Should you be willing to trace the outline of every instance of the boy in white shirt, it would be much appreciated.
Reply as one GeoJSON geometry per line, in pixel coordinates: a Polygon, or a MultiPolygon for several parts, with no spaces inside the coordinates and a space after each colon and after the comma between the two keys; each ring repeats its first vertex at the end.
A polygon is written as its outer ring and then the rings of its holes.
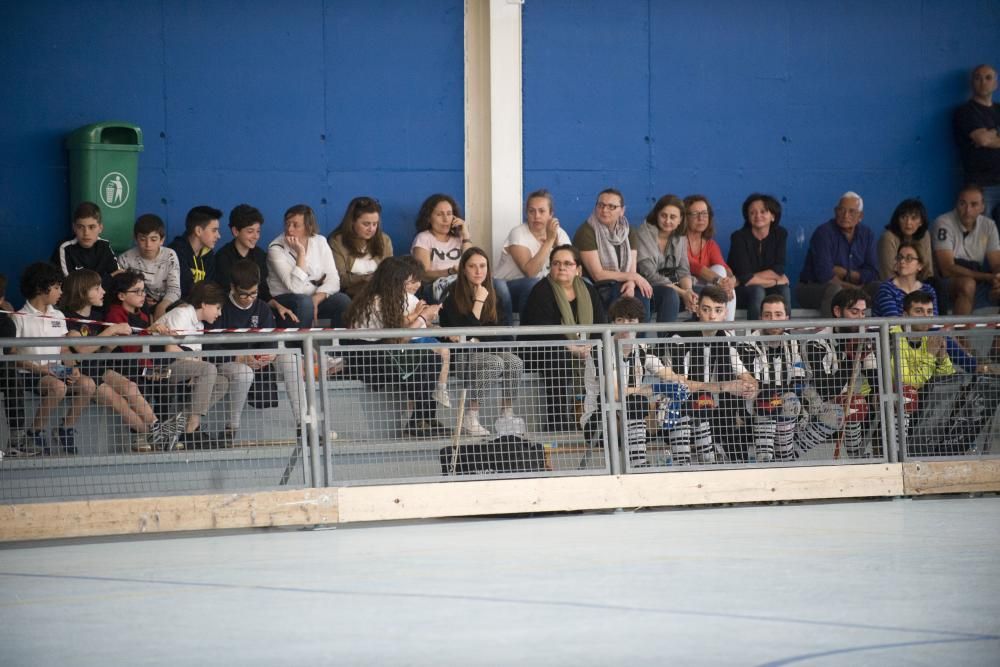
{"type": "MultiPolygon", "coordinates": [[[[31,425],[20,438],[16,438],[8,453],[15,456],[49,455],[53,450],[61,450],[67,454],[77,454],[75,425],[84,409],[94,397],[96,386],[92,379],[80,373],[74,362],[62,362],[57,356],[65,351],[65,347],[57,345],[13,348],[12,353],[46,355],[36,360],[17,362],[19,384],[42,397],[31,425]],[[44,430],[52,415],[67,396],[71,398],[69,408],[61,422],[47,439],[44,430]]],[[[62,295],[62,276],[59,270],[50,264],[39,262],[29,266],[21,277],[21,291],[27,302],[14,318],[17,337],[24,338],[53,337],[64,338],[69,336],[63,313],[54,307],[62,295]]]]}
{"type": "Polygon", "coordinates": [[[146,293],[143,309],[155,322],[166,313],[168,307],[181,297],[180,268],[178,256],[173,249],[163,247],[166,233],[165,226],[161,218],[153,214],[144,214],[137,219],[133,229],[136,245],[128,250],[119,257],[119,264],[124,269],[135,271],[143,276],[146,293]]]}
{"type": "MultiPolygon", "coordinates": [[[[224,432],[221,437],[210,435],[200,429],[202,419],[214,404],[230,393],[230,378],[213,364],[196,357],[181,357],[169,365],[170,375],[168,382],[173,385],[192,383],[192,391],[188,405],[184,406],[187,414],[186,431],[180,442],[188,449],[215,449],[227,442],[224,432]]],[[[202,281],[194,285],[185,303],[174,308],[150,327],[150,332],[161,334],[202,334],[205,323],[213,323],[220,316],[226,293],[224,289],[212,282],[202,281]]],[[[239,380],[233,388],[231,398],[239,403],[241,410],[254,375],[250,370],[248,380],[242,372],[232,374],[239,380]]],[[[186,350],[201,351],[202,345],[194,343],[186,343],[183,347],[173,344],[165,346],[166,351],[175,352],[186,350]]]]}

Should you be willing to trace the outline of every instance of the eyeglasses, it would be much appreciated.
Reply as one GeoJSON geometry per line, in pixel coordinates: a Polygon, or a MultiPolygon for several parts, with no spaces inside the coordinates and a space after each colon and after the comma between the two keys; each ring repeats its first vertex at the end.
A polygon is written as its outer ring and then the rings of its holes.
{"type": "Polygon", "coordinates": [[[136,289],[132,289],[126,290],[126,293],[140,295],[145,295],[146,293],[146,289],[144,288],[134,288],[136,289]]]}
{"type": "Polygon", "coordinates": [[[697,220],[704,219],[708,220],[709,216],[709,211],[701,211],[695,212],[690,210],[687,214],[688,218],[697,220]]]}
{"type": "Polygon", "coordinates": [[[572,268],[576,266],[576,261],[561,261],[557,260],[551,262],[551,267],[556,268],[572,268]]]}
{"type": "Polygon", "coordinates": [[[914,262],[919,261],[919,257],[912,255],[897,255],[894,259],[898,262],[914,262]]]}
{"type": "Polygon", "coordinates": [[[259,290],[246,291],[237,289],[235,292],[237,299],[252,299],[257,297],[259,293],[259,290]]]}
{"type": "Polygon", "coordinates": [[[597,202],[596,206],[598,209],[614,211],[621,207],[621,205],[612,203],[601,202],[597,202]]]}
{"type": "Polygon", "coordinates": [[[857,209],[850,209],[843,207],[839,206],[835,208],[835,212],[849,218],[856,218],[861,215],[861,211],[857,209]]]}

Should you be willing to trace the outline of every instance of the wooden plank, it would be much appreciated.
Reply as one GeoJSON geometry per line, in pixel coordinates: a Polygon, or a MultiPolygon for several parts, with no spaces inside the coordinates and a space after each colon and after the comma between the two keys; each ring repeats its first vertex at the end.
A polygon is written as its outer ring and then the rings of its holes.
{"type": "Polygon", "coordinates": [[[253,493],[79,501],[0,506],[0,541],[6,541],[197,530],[326,524],[338,522],[336,489],[302,489],[253,493]]]}
{"type": "Polygon", "coordinates": [[[980,460],[963,460],[903,463],[904,488],[906,495],[918,495],[981,492],[1000,491],[1000,459],[982,459],[980,460]]]}
{"type": "Polygon", "coordinates": [[[340,488],[338,504],[341,522],[369,521],[556,511],[793,500],[897,496],[903,493],[901,464],[862,464],[858,465],[678,472],[608,476],[568,477],[340,488]]]}

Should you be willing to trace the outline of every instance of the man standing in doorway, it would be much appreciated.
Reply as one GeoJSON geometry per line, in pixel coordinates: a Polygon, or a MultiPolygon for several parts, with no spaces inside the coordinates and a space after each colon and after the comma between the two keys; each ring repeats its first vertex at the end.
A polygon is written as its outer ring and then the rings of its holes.
{"type": "Polygon", "coordinates": [[[959,149],[966,182],[975,183],[982,187],[985,200],[985,214],[995,220],[1000,216],[1000,106],[993,103],[992,96],[998,86],[997,71],[986,63],[973,68],[970,80],[972,95],[968,101],[956,109],[953,116],[953,127],[954,137],[959,149]]]}

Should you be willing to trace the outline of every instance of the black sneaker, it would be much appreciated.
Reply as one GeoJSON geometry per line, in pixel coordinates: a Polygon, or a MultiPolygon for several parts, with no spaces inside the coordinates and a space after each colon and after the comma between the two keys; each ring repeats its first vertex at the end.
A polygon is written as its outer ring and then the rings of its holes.
{"type": "Polygon", "coordinates": [[[77,455],[77,448],[75,442],[76,432],[74,428],[70,427],[57,427],[54,431],[54,439],[60,449],[68,455],[77,455]]]}
{"type": "Polygon", "coordinates": [[[214,434],[213,441],[213,445],[212,449],[223,448],[232,448],[235,444],[235,439],[236,429],[226,427],[222,432],[214,434]]]}
{"type": "Polygon", "coordinates": [[[451,430],[446,427],[438,421],[433,419],[423,419],[419,420],[411,420],[407,429],[407,435],[414,438],[431,438],[444,437],[450,434],[451,430]]]}
{"type": "Polygon", "coordinates": [[[200,430],[196,430],[182,435],[177,443],[177,449],[201,450],[218,449],[217,440],[209,434],[200,430]]]}

